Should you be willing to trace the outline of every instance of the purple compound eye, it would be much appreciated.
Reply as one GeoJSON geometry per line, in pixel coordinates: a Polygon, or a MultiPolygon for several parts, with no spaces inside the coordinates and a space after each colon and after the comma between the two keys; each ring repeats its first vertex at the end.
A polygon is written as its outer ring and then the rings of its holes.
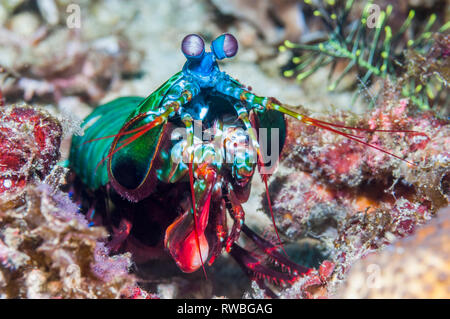
{"type": "Polygon", "coordinates": [[[238,50],[238,42],[236,38],[232,35],[227,33],[220,36],[212,42],[212,49],[219,60],[221,60],[225,58],[230,58],[236,55],[236,54],[238,50]]]}
{"type": "Polygon", "coordinates": [[[193,34],[189,34],[183,39],[181,47],[183,53],[186,57],[187,58],[200,58],[203,56],[205,49],[204,41],[203,40],[199,35],[193,34]]]}
{"type": "Polygon", "coordinates": [[[223,50],[228,58],[235,56],[238,50],[238,42],[236,38],[233,35],[229,34],[224,34],[223,50]]]}

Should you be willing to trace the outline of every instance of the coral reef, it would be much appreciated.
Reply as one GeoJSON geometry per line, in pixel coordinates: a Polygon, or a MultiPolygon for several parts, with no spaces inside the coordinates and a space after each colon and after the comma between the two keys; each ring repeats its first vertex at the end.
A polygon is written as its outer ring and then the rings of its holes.
{"type": "Polygon", "coordinates": [[[300,282],[308,282],[308,275],[291,288],[280,293],[281,297],[317,297],[330,296],[342,283],[353,264],[371,253],[384,249],[399,239],[413,235],[418,227],[430,221],[438,209],[449,204],[449,190],[450,154],[449,145],[450,127],[447,121],[437,119],[432,112],[415,115],[407,112],[407,100],[399,98],[397,91],[387,87],[383,102],[370,113],[361,117],[337,114],[323,120],[345,126],[360,127],[366,122],[369,130],[357,131],[358,138],[399,155],[415,164],[413,165],[353,141],[343,140],[340,136],[290,120],[286,148],[280,169],[271,183],[270,190],[277,222],[284,235],[300,244],[304,238],[312,238],[319,241],[318,247],[327,252],[327,259],[335,265],[331,274],[321,284],[320,293],[311,294],[300,282]],[[405,129],[414,131],[408,138],[406,133],[373,132],[372,129],[391,130],[405,129]],[[414,133],[423,131],[425,136],[414,133]]]}
{"type": "Polygon", "coordinates": [[[353,211],[357,208],[350,200],[349,195],[344,192],[336,190],[328,186],[317,182],[310,174],[303,172],[292,172],[291,174],[279,176],[271,182],[270,192],[273,203],[273,208],[277,218],[277,224],[289,238],[298,239],[305,237],[318,238],[332,240],[336,238],[338,225],[343,223],[347,215],[347,211],[353,211]],[[282,188],[277,189],[271,185],[283,185],[282,188]]]}
{"type": "Polygon", "coordinates": [[[333,260],[338,264],[330,284],[333,290],[344,278],[346,273],[356,261],[381,248],[385,248],[396,240],[413,234],[416,228],[420,225],[425,223],[431,219],[433,212],[425,204],[421,204],[417,202],[411,202],[403,198],[399,198],[393,205],[384,204],[379,208],[372,212],[357,212],[353,215],[348,217],[339,231],[338,238],[334,241],[333,260]]]}
{"type": "Polygon", "coordinates": [[[89,227],[88,222],[66,193],[57,190],[64,183],[67,170],[55,165],[59,157],[59,150],[62,134],[62,127],[58,120],[45,111],[36,107],[11,105],[0,108],[0,195],[0,298],[151,298],[156,296],[148,294],[137,286],[136,277],[128,273],[132,263],[130,254],[111,256],[104,243],[108,235],[105,229],[100,227],[89,227]]]}
{"type": "Polygon", "coordinates": [[[309,274],[288,289],[281,292],[280,296],[287,298],[299,298],[326,297],[333,293],[345,278],[345,275],[355,262],[373,252],[386,247],[393,243],[396,239],[410,236],[418,226],[424,224],[432,218],[433,212],[428,203],[422,203],[401,197],[395,200],[389,195],[380,196],[372,199],[369,194],[355,189],[337,189],[332,186],[316,181],[310,174],[302,172],[295,172],[285,176],[280,177],[272,183],[282,182],[285,187],[277,190],[272,187],[271,189],[278,226],[289,239],[300,245],[305,238],[312,238],[319,242],[315,245],[320,249],[325,251],[328,261],[323,261],[333,265],[333,270],[320,283],[312,286],[321,289],[311,292],[305,284],[316,281],[309,274]]]}
{"type": "Polygon", "coordinates": [[[18,191],[29,183],[35,183],[44,179],[59,158],[59,149],[62,137],[62,127],[58,121],[46,111],[26,105],[13,105],[0,108],[0,195],[12,194],[18,191]]]}
{"type": "Polygon", "coordinates": [[[345,115],[339,114],[330,117],[327,121],[355,127],[365,127],[370,131],[357,131],[357,135],[372,144],[402,157],[416,165],[409,165],[403,161],[361,144],[344,139],[341,136],[312,127],[308,127],[293,121],[289,121],[287,148],[284,163],[290,167],[311,173],[317,178],[339,187],[355,187],[362,186],[369,181],[372,185],[377,183],[386,188],[394,180],[416,188],[418,194],[432,201],[437,208],[444,206],[449,200],[448,188],[444,186],[450,170],[450,155],[449,144],[450,126],[447,121],[437,119],[432,112],[416,115],[407,113],[408,100],[400,98],[396,90],[388,87],[381,105],[365,116],[352,115],[349,111],[345,115]],[[371,132],[372,129],[389,130],[404,129],[424,133],[426,136],[413,133],[371,132]]]}
{"type": "Polygon", "coordinates": [[[401,240],[381,252],[372,254],[354,264],[345,281],[334,297],[341,298],[449,298],[450,275],[449,271],[450,267],[450,208],[448,207],[439,211],[436,218],[416,231],[414,235],[401,240]]]}
{"type": "Polygon", "coordinates": [[[36,186],[28,186],[24,195],[14,200],[0,202],[0,297],[5,298],[106,298],[131,297],[136,295],[136,278],[127,272],[132,263],[129,254],[108,257],[109,251],[101,241],[107,236],[106,230],[98,227],[89,227],[83,215],[79,214],[77,206],[70,201],[67,195],[53,190],[47,184],[36,186]]]}

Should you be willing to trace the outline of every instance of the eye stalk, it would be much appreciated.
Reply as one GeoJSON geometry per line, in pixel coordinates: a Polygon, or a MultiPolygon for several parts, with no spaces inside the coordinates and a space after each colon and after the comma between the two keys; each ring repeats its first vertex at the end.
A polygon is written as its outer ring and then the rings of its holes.
{"type": "Polygon", "coordinates": [[[200,59],[203,57],[205,50],[205,45],[203,40],[199,35],[195,34],[189,34],[184,38],[182,42],[181,49],[186,58],[191,59],[200,59]]]}
{"type": "Polygon", "coordinates": [[[236,38],[232,35],[227,33],[225,33],[214,40],[211,45],[211,48],[214,53],[214,54],[218,60],[221,60],[226,58],[230,58],[236,55],[236,54],[238,50],[238,42],[236,38]]]}

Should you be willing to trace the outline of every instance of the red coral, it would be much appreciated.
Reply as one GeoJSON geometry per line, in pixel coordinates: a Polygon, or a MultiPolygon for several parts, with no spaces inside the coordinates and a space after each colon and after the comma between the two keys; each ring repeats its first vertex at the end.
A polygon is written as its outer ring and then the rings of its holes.
{"type": "Polygon", "coordinates": [[[126,297],[129,299],[161,299],[155,294],[153,294],[149,293],[141,288],[137,286],[135,287],[130,291],[129,290],[125,296],[126,297]]]}
{"type": "Polygon", "coordinates": [[[62,128],[58,121],[45,111],[27,106],[9,106],[0,110],[1,117],[0,122],[0,194],[7,192],[13,192],[23,188],[27,183],[43,179],[49,172],[60,156],[59,150],[62,134],[62,128]]]}
{"type": "Polygon", "coordinates": [[[289,288],[282,292],[282,297],[290,299],[302,299],[325,298],[328,296],[328,282],[331,278],[335,268],[336,264],[330,261],[326,260],[323,261],[318,270],[313,270],[309,272],[303,277],[296,282],[291,288],[289,288]]]}

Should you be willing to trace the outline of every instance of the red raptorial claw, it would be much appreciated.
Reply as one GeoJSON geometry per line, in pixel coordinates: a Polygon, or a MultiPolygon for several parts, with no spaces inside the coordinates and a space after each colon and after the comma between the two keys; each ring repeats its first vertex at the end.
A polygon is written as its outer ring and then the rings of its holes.
{"type": "Polygon", "coordinates": [[[234,243],[232,249],[230,253],[235,259],[239,264],[244,271],[252,278],[257,279],[262,279],[274,282],[274,283],[283,282],[293,282],[297,277],[291,274],[287,273],[283,273],[265,266],[264,264],[249,252],[243,248],[235,244],[234,243]]]}
{"type": "Polygon", "coordinates": [[[287,271],[295,276],[306,274],[312,269],[297,264],[293,262],[278,252],[278,247],[269,242],[258,235],[245,225],[244,224],[242,230],[256,245],[260,249],[269,256],[270,259],[277,264],[284,270],[287,271]]]}
{"type": "Polygon", "coordinates": [[[205,235],[205,231],[208,221],[211,193],[205,203],[198,219],[197,234],[195,231],[193,218],[189,210],[179,217],[167,228],[165,236],[165,246],[181,270],[188,273],[196,271],[204,265],[201,256],[208,256],[209,252],[209,245],[205,235]],[[196,235],[198,234],[198,243],[196,235]]]}

